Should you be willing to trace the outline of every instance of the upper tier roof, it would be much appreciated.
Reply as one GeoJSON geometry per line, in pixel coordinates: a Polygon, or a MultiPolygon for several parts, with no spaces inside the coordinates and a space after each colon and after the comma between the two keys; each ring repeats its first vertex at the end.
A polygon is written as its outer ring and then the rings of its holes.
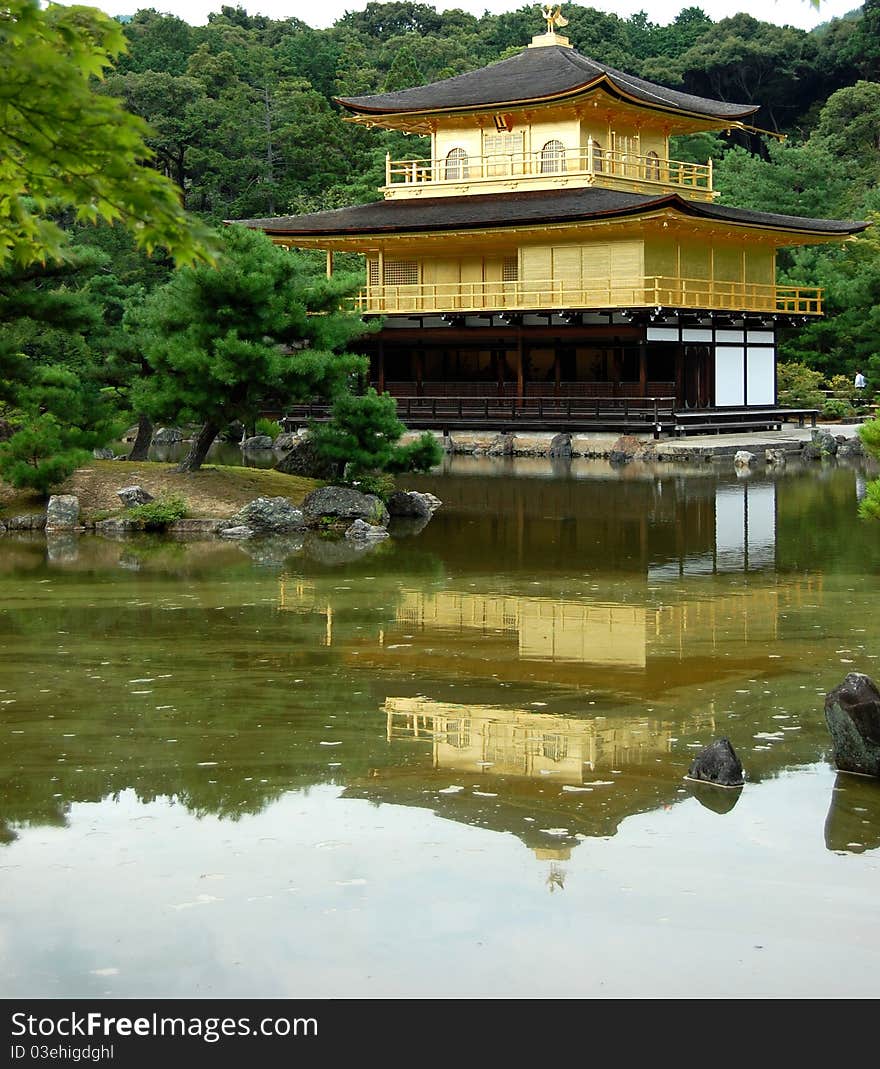
{"type": "Polygon", "coordinates": [[[528,191],[446,197],[384,200],[345,208],[289,217],[237,220],[243,224],[276,237],[308,238],[429,232],[531,226],[550,223],[585,222],[595,218],[624,217],[669,208],[685,215],[734,224],[807,234],[840,236],[859,232],[867,227],[867,222],[815,219],[762,212],[687,200],[674,193],[638,194],[593,187],[573,189],[528,191]]]}
{"type": "Polygon", "coordinates": [[[393,92],[347,98],[336,98],[337,102],[358,113],[380,115],[425,112],[439,112],[488,106],[503,106],[556,99],[577,94],[601,83],[610,92],[659,109],[718,119],[736,120],[752,115],[758,106],[717,101],[676,91],[624,73],[581,55],[572,48],[553,45],[548,47],[528,48],[514,56],[477,70],[418,87],[393,92]]]}

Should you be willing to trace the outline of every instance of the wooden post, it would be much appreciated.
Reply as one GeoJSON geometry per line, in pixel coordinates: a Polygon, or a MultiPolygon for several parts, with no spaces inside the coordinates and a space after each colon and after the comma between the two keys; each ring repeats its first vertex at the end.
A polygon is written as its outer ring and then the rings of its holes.
{"type": "Polygon", "coordinates": [[[387,151],[385,161],[385,184],[390,186],[391,182],[391,153],[387,151]]]}
{"type": "Polygon", "coordinates": [[[523,356],[522,333],[521,329],[517,329],[517,336],[516,364],[517,380],[517,399],[519,403],[522,403],[524,395],[524,379],[523,356]]]}
{"type": "Polygon", "coordinates": [[[332,250],[327,250],[326,255],[326,275],[328,279],[333,278],[334,260],[334,255],[332,250]]]}

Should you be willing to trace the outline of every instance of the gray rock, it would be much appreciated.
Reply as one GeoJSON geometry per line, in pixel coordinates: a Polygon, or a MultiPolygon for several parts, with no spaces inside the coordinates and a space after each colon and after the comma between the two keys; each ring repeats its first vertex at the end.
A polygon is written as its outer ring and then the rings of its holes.
{"type": "Polygon", "coordinates": [[[256,435],[242,440],[241,447],[242,451],[247,453],[269,451],[273,450],[273,439],[268,435],[256,435]]]}
{"type": "Polygon", "coordinates": [[[725,738],[721,738],[704,747],[695,757],[689,769],[687,778],[725,787],[741,787],[744,783],[743,768],[729,740],[725,738]]]}
{"type": "Polygon", "coordinates": [[[139,426],[136,424],[126,430],[121,437],[122,442],[132,443],[136,440],[139,430],[139,426]]]}
{"type": "Polygon", "coordinates": [[[485,455],[492,457],[505,456],[509,456],[513,455],[514,447],[514,439],[512,435],[502,433],[495,437],[484,450],[485,455]]]}
{"type": "Polygon", "coordinates": [[[837,457],[859,457],[864,455],[864,449],[862,441],[858,436],[853,438],[845,438],[839,443],[837,457]]]}
{"type": "Polygon", "coordinates": [[[768,465],[782,467],[786,465],[786,456],[784,450],[775,448],[768,448],[765,452],[765,461],[768,465]]]}
{"type": "Polygon", "coordinates": [[[410,517],[424,519],[429,519],[441,502],[432,495],[424,494],[414,491],[397,491],[388,498],[387,507],[391,517],[410,517]]]}
{"type": "Polygon", "coordinates": [[[872,679],[861,673],[852,672],[847,675],[842,683],[827,693],[825,701],[825,717],[832,739],[835,764],[839,770],[880,777],[880,692],[872,679]]]}
{"type": "Polygon", "coordinates": [[[231,526],[245,526],[251,528],[256,535],[273,534],[281,534],[301,530],[305,527],[303,512],[291,504],[286,498],[280,497],[270,498],[260,497],[243,506],[231,519],[231,526]]]}
{"type": "MultiPolygon", "coordinates": [[[[328,480],[338,478],[341,473],[342,464],[320,457],[309,437],[283,435],[285,439],[295,438],[295,441],[290,441],[284,453],[275,466],[277,470],[286,474],[315,479],[328,480]]],[[[275,454],[279,452],[277,440],[275,454]]]]}
{"type": "Polygon", "coordinates": [[[811,432],[811,443],[820,450],[821,455],[826,456],[835,456],[838,451],[838,443],[834,435],[822,428],[814,428],[811,432]]]}
{"type": "Polygon", "coordinates": [[[95,532],[104,535],[114,535],[131,533],[138,530],[137,524],[132,520],[120,517],[98,520],[95,525],[95,532]]]}
{"type": "Polygon", "coordinates": [[[273,449],[278,455],[283,455],[296,448],[298,444],[304,440],[304,435],[299,432],[284,432],[276,437],[273,443],[273,449]]]}
{"type": "Polygon", "coordinates": [[[572,458],[572,452],[571,435],[567,433],[559,433],[553,437],[550,443],[549,456],[556,458],[572,458]]]}
{"type": "Polygon", "coordinates": [[[154,429],[152,440],[153,445],[166,445],[178,443],[183,440],[183,434],[180,428],[174,427],[162,427],[154,429]]]}
{"type": "Polygon", "coordinates": [[[756,460],[755,454],[747,450],[739,450],[735,453],[734,460],[734,469],[750,469],[756,460]]]}
{"type": "Polygon", "coordinates": [[[811,442],[807,442],[804,446],[801,452],[801,458],[805,461],[818,461],[823,458],[823,454],[819,446],[811,442]]]}
{"type": "Polygon", "coordinates": [[[80,505],[77,497],[73,495],[54,495],[49,498],[46,516],[46,529],[55,530],[73,529],[79,525],[80,505]]]}
{"type": "Polygon", "coordinates": [[[390,537],[388,532],[385,528],[367,523],[360,519],[356,519],[346,531],[344,537],[351,541],[372,543],[384,540],[390,537]]]}
{"type": "Polygon", "coordinates": [[[235,540],[239,539],[243,540],[253,538],[255,533],[254,529],[245,525],[238,525],[231,527],[226,527],[218,533],[221,538],[235,540]]]}
{"type": "Polygon", "coordinates": [[[127,509],[154,501],[154,497],[142,487],[138,485],[133,485],[121,489],[117,491],[117,495],[127,509]]]}
{"type": "Polygon", "coordinates": [[[621,466],[629,463],[638,457],[642,452],[644,447],[642,441],[631,435],[623,435],[614,442],[608,454],[608,460],[614,466],[621,466]]]}
{"type": "Polygon", "coordinates": [[[104,460],[113,460],[115,456],[113,450],[104,447],[102,448],[96,448],[92,450],[92,454],[95,459],[104,460]]]}
{"type": "Polygon", "coordinates": [[[374,495],[362,493],[349,487],[327,486],[311,492],[303,501],[303,514],[307,525],[314,526],[325,516],[335,520],[351,520],[360,519],[382,526],[387,526],[390,517],[387,509],[380,499],[374,495]]]}
{"type": "Polygon", "coordinates": [[[47,522],[46,513],[34,513],[32,514],[23,514],[18,516],[6,518],[5,522],[8,530],[13,531],[23,530],[27,531],[32,530],[44,530],[47,522]]]}

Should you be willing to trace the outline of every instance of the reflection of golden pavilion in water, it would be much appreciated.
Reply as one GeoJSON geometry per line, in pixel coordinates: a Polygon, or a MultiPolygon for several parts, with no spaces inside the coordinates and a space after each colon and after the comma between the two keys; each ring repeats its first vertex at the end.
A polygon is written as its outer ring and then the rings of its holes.
{"type": "MultiPolygon", "coordinates": [[[[554,784],[580,786],[590,781],[586,774],[635,765],[670,752],[672,739],[684,726],[647,717],[592,717],[588,719],[576,719],[522,709],[437,702],[426,698],[388,697],[385,703],[387,741],[406,740],[431,744],[433,768],[470,773],[536,778],[552,775],[554,784]]],[[[713,715],[688,716],[687,730],[714,729],[713,715]]]]}
{"type": "MultiPolygon", "coordinates": [[[[567,665],[593,665],[632,670],[646,669],[653,658],[695,663],[702,658],[717,660],[720,653],[746,656],[778,638],[780,613],[802,602],[815,600],[821,593],[821,576],[791,580],[776,579],[724,594],[691,599],[657,607],[535,596],[498,595],[456,590],[399,590],[392,626],[375,630],[376,655],[387,650],[384,659],[406,658],[408,653],[418,652],[418,642],[402,647],[392,640],[396,631],[409,632],[410,641],[422,633],[431,635],[434,642],[442,634],[447,648],[455,647],[457,664],[469,654],[469,633],[478,632],[493,636],[506,647],[515,639],[517,660],[567,665]]],[[[281,609],[326,615],[325,645],[333,645],[333,606],[313,583],[285,576],[281,580],[281,609]]],[[[445,657],[442,649],[432,646],[433,663],[439,667],[445,657]]]]}

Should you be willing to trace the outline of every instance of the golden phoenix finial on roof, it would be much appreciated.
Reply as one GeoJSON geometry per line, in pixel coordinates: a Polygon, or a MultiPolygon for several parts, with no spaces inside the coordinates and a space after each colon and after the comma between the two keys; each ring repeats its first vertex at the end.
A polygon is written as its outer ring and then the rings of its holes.
{"type": "Polygon", "coordinates": [[[568,25],[568,21],[561,13],[561,5],[554,5],[546,4],[542,6],[542,15],[547,23],[547,34],[553,34],[556,27],[562,27],[568,25]]]}

